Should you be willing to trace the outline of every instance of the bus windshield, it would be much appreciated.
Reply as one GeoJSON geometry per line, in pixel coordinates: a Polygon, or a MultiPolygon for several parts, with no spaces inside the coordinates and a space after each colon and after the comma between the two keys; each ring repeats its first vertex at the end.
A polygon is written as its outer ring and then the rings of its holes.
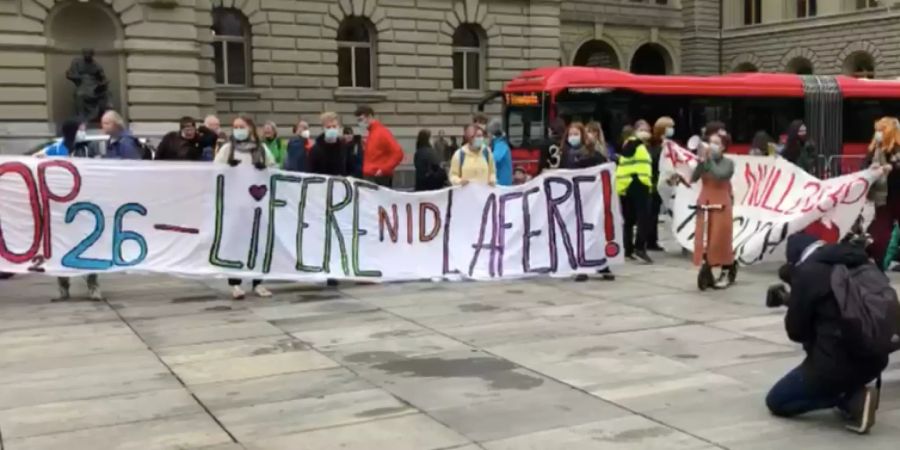
{"type": "Polygon", "coordinates": [[[515,148],[529,147],[540,143],[544,136],[545,125],[541,106],[509,106],[506,110],[506,118],[505,123],[507,127],[506,132],[511,146],[515,148]]]}

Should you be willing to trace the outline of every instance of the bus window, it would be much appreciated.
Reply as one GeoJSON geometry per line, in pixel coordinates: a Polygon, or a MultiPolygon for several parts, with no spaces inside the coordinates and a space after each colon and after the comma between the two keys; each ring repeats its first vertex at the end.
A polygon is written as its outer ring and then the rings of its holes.
{"type": "Polygon", "coordinates": [[[750,144],[755,134],[760,131],[764,131],[770,136],[774,138],[785,132],[791,121],[803,117],[803,100],[798,98],[767,99],[763,98],[734,98],[732,102],[732,111],[734,115],[730,121],[726,121],[734,142],[742,144],[750,144]]]}
{"type": "Polygon", "coordinates": [[[508,107],[506,113],[507,137],[508,135],[510,145],[514,148],[520,148],[535,144],[535,141],[543,138],[545,126],[541,113],[541,108],[537,107],[508,107]]]}
{"type": "Polygon", "coordinates": [[[844,142],[857,143],[865,143],[871,141],[874,131],[874,123],[881,118],[887,116],[897,117],[900,113],[900,101],[894,100],[859,99],[846,99],[844,103],[843,120],[843,128],[844,142]]]}
{"type": "Polygon", "coordinates": [[[728,125],[731,117],[731,101],[721,98],[697,98],[690,101],[690,126],[694,133],[699,134],[702,128],[708,123],[714,121],[722,121],[728,125]]]}

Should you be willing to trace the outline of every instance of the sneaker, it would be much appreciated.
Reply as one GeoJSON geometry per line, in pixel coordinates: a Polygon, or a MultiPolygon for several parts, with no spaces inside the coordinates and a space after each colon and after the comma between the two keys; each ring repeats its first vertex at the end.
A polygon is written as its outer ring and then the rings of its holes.
{"type": "Polygon", "coordinates": [[[88,297],[93,301],[103,301],[105,300],[101,291],[98,287],[94,287],[89,289],[88,293],[88,297]]]}
{"type": "Polygon", "coordinates": [[[648,251],[657,252],[662,252],[666,250],[658,244],[653,244],[655,245],[649,245],[647,248],[648,251]]]}
{"type": "Polygon", "coordinates": [[[647,264],[653,264],[653,260],[647,255],[646,251],[635,251],[635,256],[642,261],[647,264]]]}
{"type": "Polygon", "coordinates": [[[268,298],[273,296],[272,292],[265,287],[261,285],[259,285],[254,288],[254,293],[259,297],[264,298],[268,298]]]}
{"type": "Polygon", "coordinates": [[[847,401],[847,411],[850,417],[850,423],[846,425],[847,429],[859,434],[867,434],[874,425],[877,406],[878,389],[873,387],[866,387],[861,390],[851,395],[847,401]]]}
{"type": "Polygon", "coordinates": [[[574,279],[575,282],[584,282],[588,281],[588,275],[584,274],[577,274],[574,279]]]}
{"type": "Polygon", "coordinates": [[[241,288],[240,286],[232,286],[232,296],[234,300],[243,300],[245,297],[245,293],[241,288]]]}

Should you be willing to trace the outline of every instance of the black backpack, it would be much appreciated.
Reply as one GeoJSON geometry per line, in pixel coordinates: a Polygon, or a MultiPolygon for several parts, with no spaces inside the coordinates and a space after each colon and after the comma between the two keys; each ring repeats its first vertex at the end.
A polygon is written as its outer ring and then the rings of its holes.
{"type": "Polygon", "coordinates": [[[876,265],[869,263],[850,269],[843,265],[834,265],[831,277],[831,284],[841,315],[843,341],[855,352],[863,356],[882,357],[900,348],[900,304],[896,291],[891,287],[889,279],[876,265]]]}

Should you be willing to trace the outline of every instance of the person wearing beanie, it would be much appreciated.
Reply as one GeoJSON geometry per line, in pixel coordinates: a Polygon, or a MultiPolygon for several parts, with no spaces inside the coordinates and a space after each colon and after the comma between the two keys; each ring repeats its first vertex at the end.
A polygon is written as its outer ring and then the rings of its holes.
{"type": "Polygon", "coordinates": [[[866,385],[879,376],[888,364],[887,356],[870,356],[853,350],[842,338],[843,322],[841,311],[830,282],[832,271],[835,265],[843,265],[852,270],[870,262],[863,247],[847,244],[826,244],[810,234],[800,232],[789,237],[786,246],[787,263],[779,271],[779,277],[790,284],[790,294],[785,304],[788,308],[785,318],[785,329],[790,340],[802,344],[806,355],[801,364],[789,372],[772,387],[766,398],[767,407],[774,416],[792,417],[816,410],[838,408],[848,421],[847,427],[858,433],[866,433],[874,423],[874,415],[877,408],[877,389],[866,385]]]}

